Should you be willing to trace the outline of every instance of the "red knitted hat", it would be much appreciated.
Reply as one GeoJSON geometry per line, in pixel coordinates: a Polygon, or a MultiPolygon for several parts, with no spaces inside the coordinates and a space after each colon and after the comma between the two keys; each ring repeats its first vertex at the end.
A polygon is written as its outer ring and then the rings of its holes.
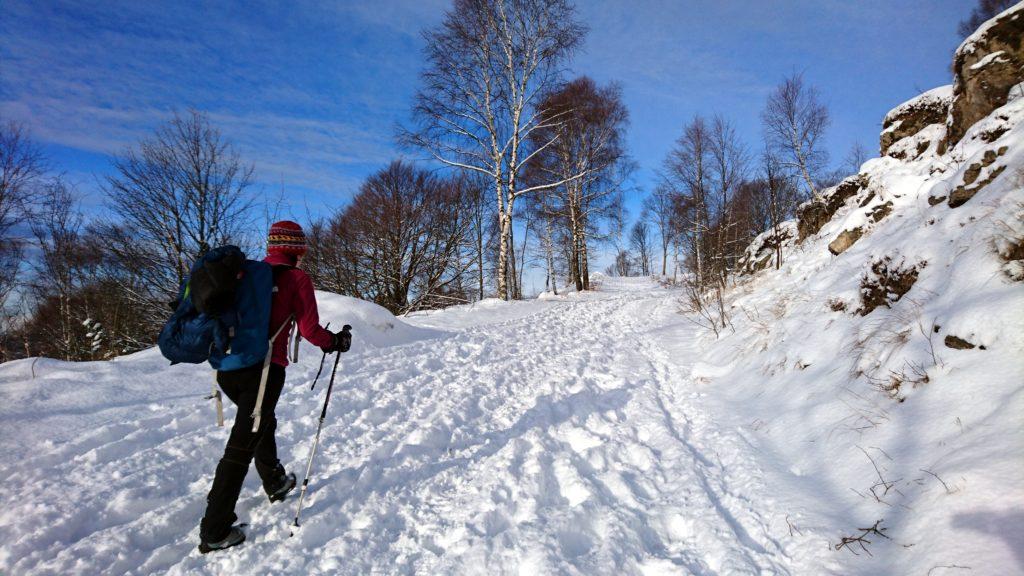
{"type": "Polygon", "coordinates": [[[280,221],[271,225],[268,237],[268,254],[288,254],[300,256],[306,253],[307,249],[304,233],[300,225],[291,221],[280,221]]]}

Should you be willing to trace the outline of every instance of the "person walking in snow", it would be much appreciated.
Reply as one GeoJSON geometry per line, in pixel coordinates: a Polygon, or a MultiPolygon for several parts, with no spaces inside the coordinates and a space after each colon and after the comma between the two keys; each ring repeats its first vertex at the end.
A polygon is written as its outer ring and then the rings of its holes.
{"type": "Polygon", "coordinates": [[[275,287],[271,302],[270,325],[272,329],[289,323],[273,341],[272,358],[261,408],[258,428],[254,433],[252,413],[256,405],[263,367],[259,364],[241,370],[217,372],[217,382],[224,393],[238,408],[223,456],[217,466],[213,483],[207,498],[207,507],[200,525],[200,551],[204,553],[227,548],[240,544],[245,540],[245,533],[234,524],[237,519],[234,509],[250,464],[254,460],[265,491],[271,503],[283,500],[296,486],[296,474],[287,472],[278,458],[275,435],[276,425],[275,409],[284,385],[288,343],[293,321],[302,337],[326,352],[346,352],[352,343],[349,332],[333,333],[321,327],[312,282],[305,272],[297,268],[306,251],[305,237],[301,226],[291,220],[273,223],[269,231],[267,256],[263,261],[273,266],[275,287]]]}

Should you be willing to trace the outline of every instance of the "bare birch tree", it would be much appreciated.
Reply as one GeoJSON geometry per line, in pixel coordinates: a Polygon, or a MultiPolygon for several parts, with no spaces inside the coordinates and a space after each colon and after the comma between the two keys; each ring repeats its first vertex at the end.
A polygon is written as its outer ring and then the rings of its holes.
{"type": "Polygon", "coordinates": [[[717,114],[710,122],[709,143],[710,173],[713,185],[712,204],[713,216],[716,221],[716,230],[711,257],[713,267],[724,285],[730,271],[734,268],[737,254],[741,252],[743,247],[738,245],[747,239],[742,238],[734,210],[733,199],[737,188],[746,176],[748,156],[745,146],[741,143],[731,122],[717,114]]]}
{"type": "Polygon", "coordinates": [[[558,80],[562,64],[580,42],[586,29],[576,21],[574,8],[567,0],[456,0],[439,27],[425,33],[427,68],[422,75],[423,86],[416,97],[414,109],[415,127],[402,131],[401,138],[405,143],[428,151],[435,159],[448,166],[484,175],[491,181],[495,195],[499,237],[497,288],[499,297],[507,299],[513,296],[512,285],[516,271],[511,264],[513,220],[516,200],[524,195],[564,184],[563,180],[520,186],[521,171],[531,158],[554,140],[533,148],[530,144],[530,134],[557,121],[536,107],[540,96],[558,80]]]}
{"type": "Polygon", "coordinates": [[[672,192],[664,183],[659,183],[655,188],[643,201],[643,209],[641,217],[653,222],[657,230],[657,236],[660,248],[661,262],[661,276],[667,275],[669,248],[675,235],[676,225],[674,218],[672,192]]]}
{"type": "Polygon", "coordinates": [[[674,191],[677,218],[683,223],[683,238],[689,252],[690,267],[697,285],[704,286],[712,277],[709,254],[710,243],[708,233],[711,229],[710,189],[712,184],[711,151],[711,135],[706,121],[698,116],[685,126],[683,133],[666,159],[661,173],[662,185],[674,191]]]}
{"type": "Polygon", "coordinates": [[[816,184],[820,171],[827,165],[828,157],[823,147],[824,134],[831,121],[826,106],[819,102],[817,90],[812,86],[805,85],[802,74],[796,73],[786,79],[770,94],[761,117],[766,138],[776,152],[782,167],[798,173],[802,179],[809,195],[816,200],[819,196],[816,184]]]}
{"type": "Polygon", "coordinates": [[[39,324],[45,344],[40,350],[67,361],[87,358],[91,345],[84,335],[83,322],[89,319],[77,305],[76,298],[85,283],[82,270],[86,256],[81,239],[84,218],[75,208],[77,203],[72,191],[58,178],[48,185],[40,196],[39,210],[32,227],[39,253],[34,263],[35,281],[31,283],[32,292],[43,310],[49,306],[50,312],[39,324]]]}
{"type": "Polygon", "coordinates": [[[491,209],[492,205],[488,200],[490,187],[489,182],[478,173],[464,174],[460,175],[461,185],[467,189],[464,198],[465,203],[462,209],[468,214],[469,227],[465,241],[467,256],[467,260],[471,265],[466,268],[472,270],[475,276],[476,300],[485,299],[487,279],[489,272],[488,268],[489,252],[488,247],[493,244],[493,238],[490,237],[493,226],[491,226],[491,209]]]}

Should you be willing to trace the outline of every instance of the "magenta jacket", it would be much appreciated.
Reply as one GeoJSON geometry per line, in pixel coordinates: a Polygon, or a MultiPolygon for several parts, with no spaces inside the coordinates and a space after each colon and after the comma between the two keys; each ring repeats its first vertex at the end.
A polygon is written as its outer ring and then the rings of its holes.
{"type": "MultiPolygon", "coordinates": [[[[276,267],[283,266],[285,270],[275,270],[275,283],[277,290],[272,296],[270,331],[271,335],[287,320],[290,315],[294,316],[299,332],[307,341],[321,348],[330,346],[333,339],[332,333],[320,326],[317,305],[311,280],[305,272],[294,267],[297,262],[294,256],[278,254],[266,256],[263,261],[276,267]]],[[[272,362],[283,367],[288,366],[288,339],[290,327],[282,331],[273,344],[272,362]]]]}

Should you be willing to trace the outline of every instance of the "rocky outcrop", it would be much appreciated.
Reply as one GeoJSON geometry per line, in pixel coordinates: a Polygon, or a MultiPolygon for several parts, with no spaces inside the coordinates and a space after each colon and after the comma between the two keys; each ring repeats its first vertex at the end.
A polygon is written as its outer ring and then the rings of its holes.
{"type": "MultiPolygon", "coordinates": [[[[1017,124],[1017,99],[1024,101],[1024,2],[1020,2],[984,24],[956,50],[953,84],[932,89],[892,109],[884,119],[879,141],[882,159],[861,166],[865,173],[851,176],[798,207],[792,235],[777,242],[798,243],[828,230],[828,251],[838,256],[870,236],[881,220],[892,217],[903,195],[885,190],[896,180],[885,178],[888,165],[901,170],[922,170],[928,179],[942,184],[927,187],[926,204],[936,207],[945,204],[954,209],[970,201],[980,191],[998,189],[997,178],[1015,177],[1020,158],[1006,151],[1015,140],[1012,131],[1017,124]],[[881,175],[874,183],[869,175],[881,175]]],[[[893,269],[886,263],[876,263],[864,285],[862,315],[898,297],[912,284],[923,263],[904,269],[893,269]]],[[[739,274],[751,274],[773,265],[776,241],[767,232],[755,238],[738,264],[739,274]]],[[[1024,279],[1024,264],[1013,259],[1005,266],[1010,279],[1024,279]]],[[[858,250],[845,257],[857,257],[858,250]]]]}
{"type": "MultiPolygon", "coordinates": [[[[838,235],[828,246],[829,251],[834,255],[838,255],[844,252],[860,239],[868,230],[872,224],[877,223],[892,213],[893,207],[893,201],[888,201],[874,206],[867,214],[868,224],[850,229],[845,230],[838,235]]],[[[860,202],[859,207],[863,208],[869,205],[877,197],[873,191],[869,191],[867,196],[860,202]]]]}
{"type": "MultiPolygon", "coordinates": [[[[953,95],[953,88],[950,84],[926,92],[906,102],[895,108],[886,115],[883,121],[883,130],[880,135],[880,152],[882,156],[890,155],[904,160],[905,152],[900,151],[900,155],[890,154],[890,150],[893,144],[905,138],[918,134],[921,130],[930,125],[945,123],[948,116],[950,103],[953,95]]],[[[916,148],[926,148],[928,143],[919,143],[916,148]]]]}
{"type": "Polygon", "coordinates": [[[738,262],[737,266],[739,275],[750,275],[767,268],[775,263],[775,257],[778,250],[786,249],[793,245],[796,237],[795,227],[793,221],[785,221],[779,227],[778,232],[772,229],[766,231],[755,237],[738,262]]]}
{"type": "Polygon", "coordinates": [[[1007,168],[1004,164],[989,170],[987,177],[979,181],[978,179],[983,169],[992,165],[998,158],[1006,153],[1008,147],[1004,146],[997,150],[987,150],[980,161],[970,165],[964,174],[963,183],[953,190],[949,195],[948,204],[951,208],[959,207],[968,201],[983,188],[993,181],[1007,168]]]}
{"type": "Polygon", "coordinates": [[[960,45],[954,59],[954,80],[952,100],[947,125],[946,148],[956,145],[972,125],[1006,103],[1011,89],[1024,81],[1024,3],[1019,3],[984,24],[960,45]]]}
{"type": "Polygon", "coordinates": [[[820,198],[809,201],[801,205],[797,211],[798,241],[802,242],[806,238],[817,233],[849,198],[868,187],[870,179],[865,175],[858,174],[845,179],[838,185],[823,192],[820,198]]]}

